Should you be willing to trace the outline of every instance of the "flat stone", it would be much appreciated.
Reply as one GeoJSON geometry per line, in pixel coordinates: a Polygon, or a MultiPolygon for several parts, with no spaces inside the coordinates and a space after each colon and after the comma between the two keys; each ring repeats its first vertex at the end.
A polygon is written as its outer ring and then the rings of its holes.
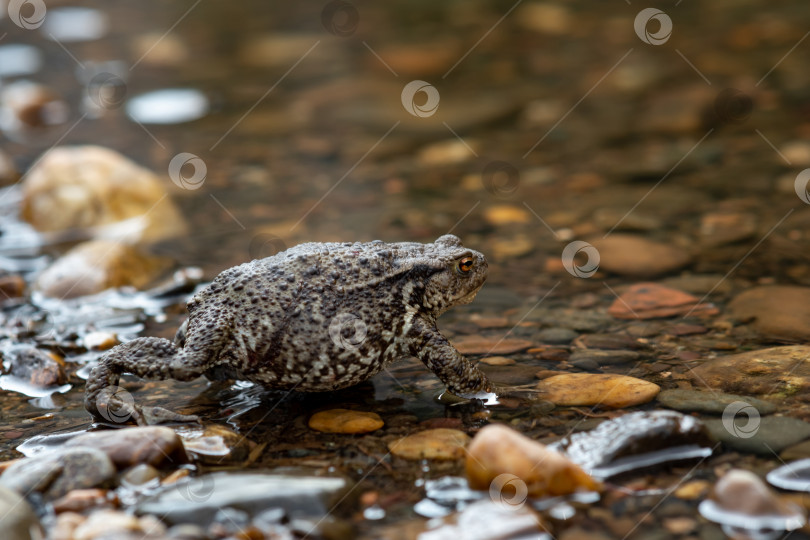
{"type": "Polygon", "coordinates": [[[628,407],[649,402],[661,391],[658,385],[636,378],[622,375],[604,374],[572,373],[558,375],[547,378],[539,382],[537,387],[541,392],[543,398],[559,406],[593,406],[597,405],[607,408],[619,408],[628,407]]]}
{"type": "Polygon", "coordinates": [[[20,494],[9,488],[0,485],[0,528],[4,539],[15,540],[36,540],[44,538],[44,533],[37,517],[30,505],[20,494]]]}
{"type": "Polygon", "coordinates": [[[572,352],[568,361],[577,366],[579,362],[586,361],[594,361],[598,366],[623,364],[640,361],[641,355],[639,352],[628,350],[607,350],[585,349],[580,349],[572,352]]]}
{"type": "Polygon", "coordinates": [[[434,522],[428,522],[429,530],[407,537],[422,540],[482,540],[520,538],[544,538],[547,530],[541,518],[527,505],[521,502],[510,505],[506,502],[483,499],[467,505],[459,512],[434,522]]]}
{"type": "Polygon", "coordinates": [[[692,372],[695,385],[707,385],[712,388],[718,388],[730,393],[746,395],[783,397],[810,390],[810,346],[794,345],[770,348],[714,358],[694,368],[692,372]]]}
{"type": "Polygon", "coordinates": [[[753,407],[762,415],[772,414],[777,408],[775,404],[755,398],[731,394],[710,391],[679,389],[668,389],[660,392],[657,397],[657,401],[666,407],[683,412],[699,412],[713,414],[723,414],[728,406],[736,402],[744,402],[753,407]]]}
{"type": "Polygon", "coordinates": [[[782,461],[789,462],[801,459],[810,458],[810,440],[806,440],[797,444],[789,446],[780,452],[779,456],[782,461]]]}
{"type": "Polygon", "coordinates": [[[350,410],[344,409],[331,409],[324,411],[320,411],[314,414],[309,420],[308,424],[311,429],[318,431],[329,433],[360,434],[374,431],[383,427],[384,423],[380,416],[376,413],[372,412],[350,410]]]}
{"type": "Polygon", "coordinates": [[[453,344],[461,354],[470,355],[483,354],[490,355],[502,355],[511,354],[525,350],[533,346],[533,342],[527,340],[511,338],[490,338],[475,336],[471,337],[466,337],[453,342],[453,344]]]}
{"type": "Polygon", "coordinates": [[[569,328],[579,332],[598,332],[606,329],[615,323],[613,319],[602,311],[591,309],[584,310],[567,308],[557,309],[546,309],[536,308],[525,318],[530,321],[537,321],[550,326],[569,328]]]}
{"type": "Polygon", "coordinates": [[[158,467],[165,465],[177,465],[189,462],[184,450],[182,441],[175,431],[167,427],[156,426],[133,427],[107,431],[90,432],[76,436],[65,443],[64,447],[92,447],[104,452],[119,470],[138,464],[146,464],[158,467]]]}
{"type": "Polygon", "coordinates": [[[622,334],[586,334],[581,336],[576,340],[575,345],[582,346],[586,348],[593,349],[618,350],[618,349],[637,350],[649,349],[649,345],[645,344],[633,336],[622,334]]]}
{"type": "Polygon", "coordinates": [[[439,460],[456,460],[464,457],[466,447],[470,439],[468,435],[459,430],[444,428],[436,428],[423,431],[389,442],[388,447],[392,454],[408,460],[434,459],[439,460]]]}
{"type": "Polygon", "coordinates": [[[682,315],[715,315],[720,311],[710,303],[700,303],[698,298],[687,293],[655,283],[637,283],[628,288],[613,302],[607,312],[612,316],[619,319],[648,319],[670,317],[682,315]]]}
{"type": "Polygon", "coordinates": [[[554,327],[541,330],[536,336],[536,339],[544,343],[553,344],[567,344],[577,338],[579,334],[576,332],[568,328],[563,328],[554,327]]]}
{"type": "Polygon", "coordinates": [[[595,239],[590,243],[599,251],[600,261],[599,266],[602,270],[626,276],[637,277],[652,277],[668,273],[682,268],[691,262],[691,255],[685,250],[671,244],[657,242],[644,237],[627,234],[612,234],[606,238],[595,239]]]}
{"type": "Polygon", "coordinates": [[[217,424],[209,424],[203,428],[193,425],[184,426],[177,428],[177,434],[182,438],[184,450],[196,461],[216,465],[241,462],[248,458],[253,442],[245,436],[223,425],[217,424]]]}
{"type": "Polygon", "coordinates": [[[753,328],[765,336],[784,339],[805,340],[810,339],[810,287],[779,285],[755,287],[738,294],[728,305],[726,311],[728,316],[741,321],[750,321],[753,328]]]}
{"type": "Polygon", "coordinates": [[[737,451],[773,457],[784,449],[810,437],[810,423],[790,417],[767,416],[755,420],[745,414],[741,413],[734,417],[722,419],[709,419],[705,421],[706,426],[712,436],[729,448],[737,451]]]}
{"type": "Polygon", "coordinates": [[[89,488],[101,486],[115,475],[115,467],[105,453],[95,448],[87,447],[74,447],[38,455],[20,460],[9,467],[0,477],[0,484],[15,490],[19,493],[40,492],[50,498],[58,498],[75,489],[89,488]]]}

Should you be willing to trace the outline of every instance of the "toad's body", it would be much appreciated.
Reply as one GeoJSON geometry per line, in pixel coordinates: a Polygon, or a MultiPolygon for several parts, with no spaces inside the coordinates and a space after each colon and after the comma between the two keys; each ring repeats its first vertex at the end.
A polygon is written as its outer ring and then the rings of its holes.
{"type": "MultiPolygon", "coordinates": [[[[224,271],[188,302],[189,316],[173,342],[160,338],[139,338],[116,347],[102,357],[89,376],[85,399],[87,409],[96,417],[110,419],[108,408],[128,406],[111,392],[123,372],[147,378],[190,380],[203,374],[214,379],[232,378],[256,382],[271,388],[305,391],[328,391],[354,385],[374,375],[403,354],[418,356],[453,393],[466,397],[482,397],[492,390],[486,377],[455,350],[436,328],[436,317],[454,305],[470,302],[487,277],[487,263],[482,254],[463,247],[457,237],[447,234],[431,244],[407,243],[307,243],[265,259],[257,260],[224,271]]],[[[143,410],[131,406],[130,415],[139,423],[185,418],[161,409],[143,410]]]]}

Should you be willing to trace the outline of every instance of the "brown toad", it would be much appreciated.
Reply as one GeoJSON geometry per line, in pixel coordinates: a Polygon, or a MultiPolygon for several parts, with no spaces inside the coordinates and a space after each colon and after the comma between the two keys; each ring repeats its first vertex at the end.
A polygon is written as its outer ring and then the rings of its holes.
{"type": "Polygon", "coordinates": [[[253,381],[269,388],[316,392],[335,390],[363,382],[403,355],[417,356],[453,393],[466,398],[491,398],[492,387],[486,376],[462,356],[437,329],[436,319],[450,307],[471,302],[487,277],[487,263],[483,254],[464,247],[458,237],[446,234],[432,243],[305,243],[269,257],[225,270],[188,302],[189,316],[172,341],[153,337],[136,338],[105,353],[91,372],[85,389],[85,407],[98,419],[109,418],[113,409],[117,418],[131,418],[139,424],[195,418],[152,407],[144,409],[127,402],[115,393],[120,373],[131,373],[142,378],[191,380],[203,374],[210,379],[235,379],[253,381]]]}

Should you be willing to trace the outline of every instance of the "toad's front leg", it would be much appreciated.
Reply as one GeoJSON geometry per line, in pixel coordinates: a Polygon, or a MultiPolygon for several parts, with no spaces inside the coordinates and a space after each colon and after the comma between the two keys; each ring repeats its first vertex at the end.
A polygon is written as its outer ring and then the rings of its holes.
{"type": "Polygon", "coordinates": [[[411,354],[419,358],[446,386],[449,391],[458,396],[470,399],[474,398],[487,400],[495,397],[494,388],[484,373],[475,366],[460,353],[455,348],[439,331],[434,322],[415,317],[408,337],[411,354]]]}
{"type": "Polygon", "coordinates": [[[208,366],[207,359],[196,359],[190,357],[187,350],[178,348],[175,344],[166,339],[151,337],[135,339],[117,346],[102,356],[97,366],[91,370],[85,389],[85,407],[97,421],[119,423],[125,423],[131,420],[140,425],[168,422],[186,422],[199,420],[196,416],[179,414],[159,407],[142,407],[134,404],[131,395],[117,387],[121,373],[128,373],[147,379],[164,379],[191,380],[201,375],[208,366]]]}

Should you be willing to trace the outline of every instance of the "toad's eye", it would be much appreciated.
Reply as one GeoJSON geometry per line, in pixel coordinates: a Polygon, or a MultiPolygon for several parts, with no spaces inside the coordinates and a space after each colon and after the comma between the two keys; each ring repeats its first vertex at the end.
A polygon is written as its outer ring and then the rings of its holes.
{"type": "Polygon", "coordinates": [[[456,266],[457,270],[460,274],[468,274],[472,269],[475,260],[471,257],[464,257],[458,261],[456,266]]]}

